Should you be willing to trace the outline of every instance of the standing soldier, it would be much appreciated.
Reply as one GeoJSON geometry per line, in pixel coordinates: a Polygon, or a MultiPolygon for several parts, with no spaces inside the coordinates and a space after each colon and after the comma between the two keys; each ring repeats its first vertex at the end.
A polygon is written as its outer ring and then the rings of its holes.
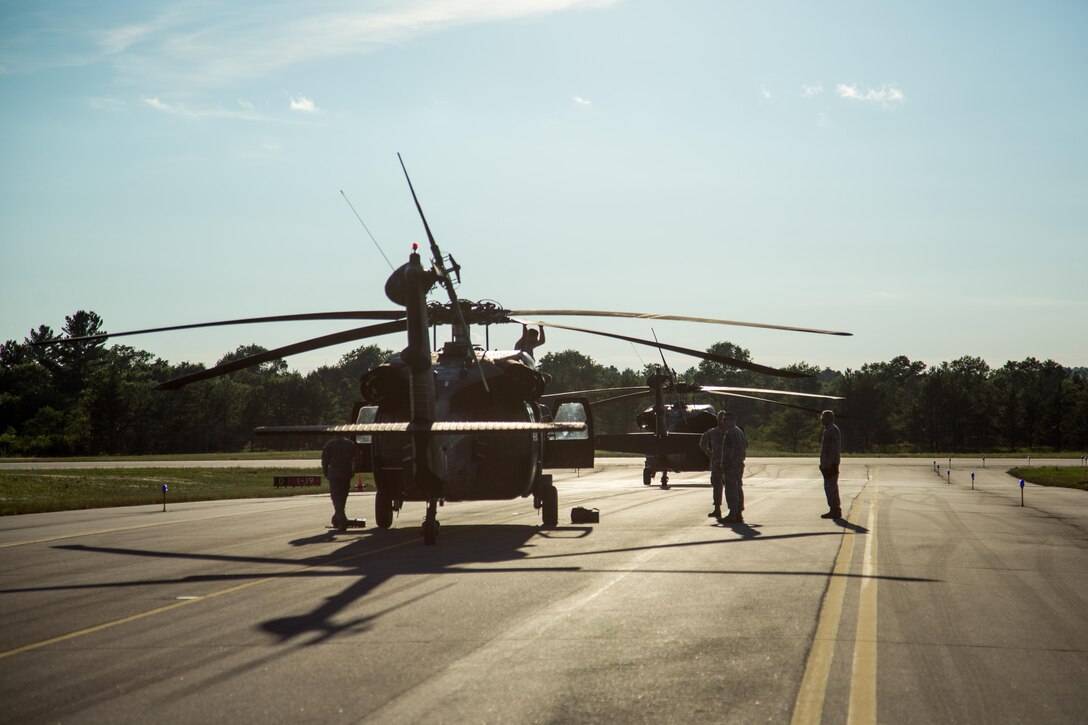
{"type": "Polygon", "coordinates": [[[820,470],[823,476],[825,496],[830,510],[820,517],[826,519],[838,519],[842,517],[841,507],[838,487],[839,469],[841,457],[841,433],[834,421],[835,416],[832,410],[824,410],[821,416],[821,421],[824,427],[821,440],[820,465],[820,470]]]}
{"type": "Polygon", "coordinates": [[[355,442],[345,437],[337,437],[329,440],[323,447],[321,461],[323,473],[329,482],[330,495],[334,508],[334,514],[332,518],[332,527],[342,531],[348,529],[349,523],[345,510],[351,479],[355,471],[355,464],[360,450],[355,442]]]}
{"type": "Polygon", "coordinates": [[[743,523],[744,500],[742,482],[747,445],[746,436],[736,424],[736,414],[727,411],[723,417],[726,428],[723,437],[720,456],[722,475],[724,479],[725,498],[729,511],[728,515],[719,520],[723,523],[743,523]]]}
{"type": "Polygon", "coordinates": [[[708,457],[711,463],[710,481],[712,486],[713,509],[707,517],[721,519],[721,510],[723,486],[723,473],[721,467],[720,455],[722,442],[727,428],[725,421],[726,411],[719,411],[716,416],[717,425],[703,433],[699,442],[699,446],[708,457]]]}

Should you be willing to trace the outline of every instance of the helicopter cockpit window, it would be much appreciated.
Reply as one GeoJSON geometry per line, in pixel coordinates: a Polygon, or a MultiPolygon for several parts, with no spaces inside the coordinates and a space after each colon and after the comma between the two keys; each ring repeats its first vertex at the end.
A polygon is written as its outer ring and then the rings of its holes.
{"type": "MultiPolygon", "coordinates": [[[[584,406],[577,402],[564,402],[559,405],[553,417],[553,422],[588,422],[584,406]]],[[[558,431],[551,433],[549,437],[553,440],[586,440],[589,436],[588,429],[577,431],[558,431]]]]}
{"type": "MultiPolygon", "coordinates": [[[[375,422],[378,411],[378,406],[364,406],[359,409],[356,421],[358,423],[371,423],[375,422]]],[[[372,436],[367,433],[362,435],[358,435],[354,438],[358,444],[370,444],[372,441],[372,436]]]]}

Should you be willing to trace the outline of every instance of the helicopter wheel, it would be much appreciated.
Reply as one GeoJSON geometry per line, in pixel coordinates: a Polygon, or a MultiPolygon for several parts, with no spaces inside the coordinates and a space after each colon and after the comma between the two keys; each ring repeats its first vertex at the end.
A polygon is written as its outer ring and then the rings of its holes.
{"type": "Polygon", "coordinates": [[[428,501],[427,506],[425,519],[422,527],[424,544],[429,545],[433,545],[436,543],[440,525],[437,519],[437,501],[433,499],[428,501]]]}
{"type": "Polygon", "coordinates": [[[649,469],[644,469],[643,474],[643,484],[646,486],[650,486],[654,476],[653,470],[649,469]]]}
{"type": "Polygon", "coordinates": [[[660,487],[663,489],[668,489],[668,474],[665,470],[662,474],[660,487]]]}
{"type": "Polygon", "coordinates": [[[549,485],[543,490],[542,501],[542,513],[543,527],[552,528],[558,526],[558,491],[554,485],[549,485]]]}
{"type": "Polygon", "coordinates": [[[377,526],[384,529],[390,528],[393,522],[394,506],[393,498],[384,493],[379,489],[376,494],[375,499],[375,518],[377,526]]]}

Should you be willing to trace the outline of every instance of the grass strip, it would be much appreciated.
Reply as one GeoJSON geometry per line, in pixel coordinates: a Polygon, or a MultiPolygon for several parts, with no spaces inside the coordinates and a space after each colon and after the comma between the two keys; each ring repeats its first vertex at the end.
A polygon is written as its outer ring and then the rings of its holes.
{"type": "Polygon", "coordinates": [[[105,456],[41,457],[10,457],[0,458],[0,462],[13,463],[84,462],[106,462],[110,461],[129,462],[191,461],[264,460],[292,460],[296,459],[319,460],[321,456],[321,449],[313,450],[285,451],[247,451],[228,453],[159,454],[155,455],[123,456],[105,456]]]}
{"type": "MultiPolygon", "coordinates": [[[[283,468],[210,468],[68,469],[0,470],[0,515],[7,515],[121,506],[162,504],[162,485],[167,484],[166,503],[215,500],[276,497],[328,493],[328,484],[323,478],[321,486],[274,487],[274,477],[279,476],[321,475],[320,465],[315,465],[313,469],[283,468]]],[[[373,474],[363,473],[364,488],[373,490],[373,474]]],[[[357,486],[357,477],[353,482],[353,491],[357,486]]]]}
{"type": "Polygon", "coordinates": [[[1088,491],[1088,468],[1071,466],[1065,467],[1044,466],[1031,468],[1023,467],[1017,467],[1009,469],[1008,473],[1015,478],[1039,485],[1072,488],[1088,491]]]}

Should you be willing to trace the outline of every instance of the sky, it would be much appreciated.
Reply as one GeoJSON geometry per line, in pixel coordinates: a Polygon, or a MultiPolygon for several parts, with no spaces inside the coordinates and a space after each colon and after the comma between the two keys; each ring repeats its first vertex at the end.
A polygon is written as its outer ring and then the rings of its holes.
{"type": "MultiPolygon", "coordinates": [[[[0,340],[20,340],[41,324],[57,329],[78,309],[98,312],[109,331],[294,312],[393,308],[382,292],[390,267],[405,262],[412,242],[427,241],[395,154],[402,154],[436,239],[463,266],[459,296],[517,308],[617,310],[687,315],[851,331],[851,338],[686,323],[553,318],[549,320],[698,348],[729,339],[767,366],[801,362],[842,370],[903,355],[933,365],[971,354],[995,366],[1029,357],[1088,366],[1088,4],[1081,2],[657,2],[630,0],[481,0],[181,2],[0,0],[0,340]],[[357,209],[381,252],[346,202],[357,209]]],[[[282,323],[117,339],[171,361],[212,363],[242,344],[277,346],[354,326],[334,323],[282,323]]],[[[657,360],[655,349],[554,329],[539,354],[575,348],[606,365],[635,368],[657,360]]],[[[334,364],[359,342],[291,357],[292,370],[334,364]]],[[[490,347],[511,348],[519,328],[490,328],[490,347]]],[[[670,353],[669,364],[683,370],[699,361],[670,353]]],[[[401,335],[368,341],[399,351],[401,335]]]]}

